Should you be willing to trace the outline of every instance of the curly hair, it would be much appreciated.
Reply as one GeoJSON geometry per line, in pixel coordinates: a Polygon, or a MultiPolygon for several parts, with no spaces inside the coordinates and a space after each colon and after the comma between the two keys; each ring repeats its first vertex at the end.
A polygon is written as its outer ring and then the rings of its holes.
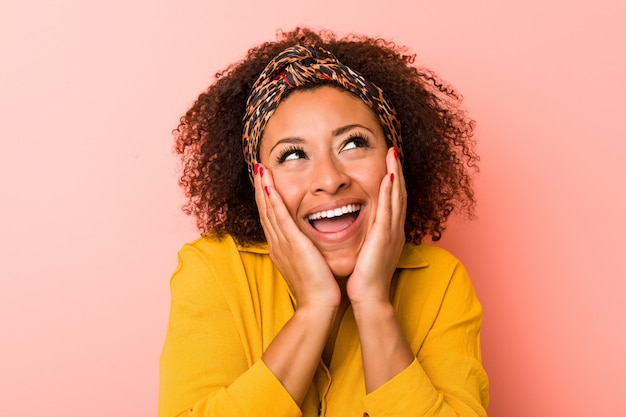
{"type": "Polygon", "coordinates": [[[264,43],[249,50],[245,58],[216,74],[216,81],[200,96],[182,118],[174,133],[176,151],[182,159],[182,175],[179,181],[188,199],[182,210],[196,217],[197,227],[203,235],[211,233],[219,237],[229,234],[240,244],[247,245],[266,242],[242,150],[243,117],[247,98],[256,79],[271,59],[288,47],[298,44],[319,46],[333,53],[340,62],[358,72],[382,89],[395,108],[402,128],[404,158],[403,171],[408,195],[405,233],[407,242],[419,243],[428,235],[435,241],[440,239],[449,216],[456,209],[472,214],[475,203],[471,174],[478,169],[473,137],[474,121],[468,118],[461,106],[462,97],[432,71],[414,66],[415,55],[407,53],[406,48],[384,40],[360,35],[350,35],[340,38],[330,31],[316,32],[305,27],[286,32],[278,31],[277,41],[264,43]]]}

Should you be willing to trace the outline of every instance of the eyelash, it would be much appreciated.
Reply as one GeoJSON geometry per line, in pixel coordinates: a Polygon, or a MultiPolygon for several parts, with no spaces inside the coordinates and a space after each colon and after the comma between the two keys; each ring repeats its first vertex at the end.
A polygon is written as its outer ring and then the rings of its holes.
{"type": "Polygon", "coordinates": [[[306,155],[304,151],[301,147],[293,145],[291,145],[281,151],[279,155],[276,158],[276,162],[279,164],[286,162],[287,158],[294,153],[299,154],[300,157],[306,157],[306,155]]]}
{"type": "MultiPolygon", "coordinates": [[[[281,151],[279,155],[276,158],[276,162],[279,164],[286,162],[288,157],[294,154],[299,154],[298,156],[301,158],[306,158],[306,154],[303,148],[295,145],[290,145],[281,151]]],[[[352,133],[343,143],[342,149],[351,142],[354,142],[356,148],[362,148],[370,146],[370,139],[361,133],[352,133]]]]}
{"type": "Polygon", "coordinates": [[[348,143],[353,142],[356,144],[362,145],[360,146],[356,146],[357,148],[360,147],[369,147],[370,145],[370,139],[366,136],[361,133],[352,133],[344,142],[343,147],[345,147],[348,143]]]}

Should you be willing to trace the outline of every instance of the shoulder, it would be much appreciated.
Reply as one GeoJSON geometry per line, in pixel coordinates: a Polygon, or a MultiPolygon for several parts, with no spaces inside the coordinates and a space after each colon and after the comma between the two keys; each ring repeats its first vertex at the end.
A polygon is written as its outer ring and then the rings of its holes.
{"type": "Polygon", "coordinates": [[[240,262],[241,253],[246,253],[269,254],[265,245],[261,245],[243,246],[236,243],[230,234],[219,237],[212,235],[200,237],[193,241],[184,245],[179,252],[179,261],[199,262],[204,263],[208,262],[212,263],[217,262],[223,263],[229,260],[236,260],[240,262]]]}
{"type": "Polygon", "coordinates": [[[236,247],[235,243],[232,237],[228,235],[221,238],[210,235],[208,236],[202,236],[184,245],[179,252],[184,255],[191,254],[196,254],[205,257],[211,257],[217,255],[221,255],[233,251],[236,247]]]}
{"type": "Polygon", "coordinates": [[[398,265],[405,285],[418,286],[422,292],[426,287],[431,291],[444,292],[448,290],[451,285],[464,288],[470,290],[472,286],[467,270],[458,258],[448,251],[440,247],[423,243],[421,244],[406,244],[401,255],[398,265]]]}
{"type": "Polygon", "coordinates": [[[396,284],[394,302],[405,323],[412,323],[413,317],[421,317],[421,322],[417,325],[429,327],[438,317],[444,321],[453,321],[466,314],[470,315],[475,318],[480,317],[481,309],[468,273],[466,269],[459,259],[448,251],[440,247],[422,243],[418,245],[406,244],[401,257],[404,265],[399,262],[399,272],[396,284]]]}
{"type": "Polygon", "coordinates": [[[227,299],[233,298],[239,291],[243,291],[251,285],[249,281],[255,279],[247,274],[247,269],[254,269],[251,264],[271,262],[263,246],[253,247],[243,247],[238,245],[231,236],[227,235],[220,238],[210,235],[201,237],[184,245],[178,253],[178,265],[171,278],[170,285],[172,293],[187,300],[202,300],[204,304],[207,298],[206,294],[215,292],[219,289],[227,299]]]}
{"type": "Polygon", "coordinates": [[[440,247],[424,243],[418,244],[407,243],[404,247],[398,263],[398,268],[450,268],[454,268],[461,264],[457,258],[447,250],[440,247]]]}

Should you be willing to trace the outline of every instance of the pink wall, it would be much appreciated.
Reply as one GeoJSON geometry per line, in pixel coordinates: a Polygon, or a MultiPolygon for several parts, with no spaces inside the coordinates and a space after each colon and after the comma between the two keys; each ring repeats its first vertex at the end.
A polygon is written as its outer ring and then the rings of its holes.
{"type": "Polygon", "coordinates": [[[176,184],[176,162],[171,153],[171,129],[214,72],[235,59],[255,42],[272,38],[276,28],[305,24],[390,37],[409,46],[465,95],[467,107],[477,122],[483,170],[477,180],[480,204],[475,222],[454,222],[442,244],[457,254],[468,266],[485,309],[484,354],[492,385],[491,417],[625,415],[626,352],[623,254],[626,231],[626,130],[624,122],[626,11],[623,1],[524,1],[512,6],[461,1],[387,2],[319,0],[306,7],[274,1],[232,0],[216,6],[209,2],[144,0],[98,2],[33,0],[0,5],[0,205],[1,273],[0,298],[0,416],[80,416],[155,415],[159,356],[169,308],[168,282],[180,245],[196,237],[191,222],[177,209],[183,201],[176,184]]]}

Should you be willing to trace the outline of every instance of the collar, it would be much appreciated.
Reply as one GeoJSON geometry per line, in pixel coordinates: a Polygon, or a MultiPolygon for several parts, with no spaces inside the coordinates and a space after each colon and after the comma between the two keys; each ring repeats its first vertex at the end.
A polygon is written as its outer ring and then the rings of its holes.
{"type": "MultiPolygon", "coordinates": [[[[428,263],[421,254],[421,245],[408,243],[404,245],[402,252],[398,261],[397,268],[410,269],[428,267],[428,263]]],[[[237,247],[240,252],[244,252],[268,255],[269,251],[267,244],[261,244],[246,246],[244,246],[237,244],[237,247]]]]}

